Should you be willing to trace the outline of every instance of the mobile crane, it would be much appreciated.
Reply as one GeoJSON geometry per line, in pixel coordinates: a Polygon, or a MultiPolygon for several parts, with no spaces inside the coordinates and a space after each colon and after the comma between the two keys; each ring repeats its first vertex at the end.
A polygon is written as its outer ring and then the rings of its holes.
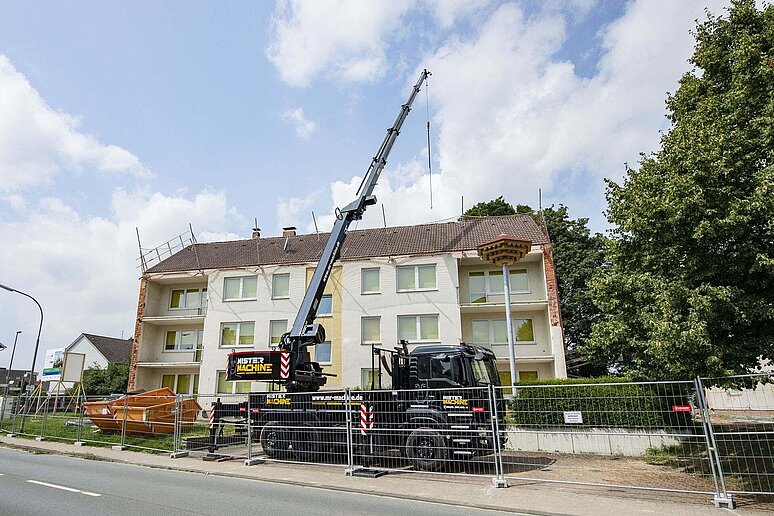
{"type": "MultiPolygon", "coordinates": [[[[276,350],[257,350],[233,352],[228,356],[227,381],[265,381],[283,385],[286,393],[250,393],[248,403],[213,403],[209,448],[212,453],[218,448],[217,437],[220,424],[228,418],[244,421],[249,417],[266,456],[314,460],[320,455],[348,443],[347,419],[358,427],[358,411],[345,406],[339,396],[317,393],[328,381],[319,363],[310,360],[309,347],[325,342],[325,329],[314,320],[333,266],[338,258],[350,224],[362,218],[366,208],[377,203],[373,192],[395,141],[417,95],[431,73],[424,69],[374,157],[359,187],[356,200],[336,212],[336,220],[290,331],[283,335],[276,350]]],[[[381,385],[382,364],[392,379],[391,391],[361,391],[350,395],[348,403],[362,407],[376,405],[379,409],[370,424],[390,426],[394,431],[380,433],[375,443],[373,435],[368,439],[368,448],[373,453],[374,447],[397,449],[419,469],[436,471],[452,460],[461,460],[493,451],[492,412],[490,391],[479,388],[499,384],[493,353],[482,347],[467,345],[421,346],[409,351],[406,341],[394,350],[372,349],[380,358],[378,380],[381,385]],[[448,395],[441,394],[443,389],[460,389],[448,395]],[[391,366],[387,363],[386,355],[391,355],[391,366]]]]}

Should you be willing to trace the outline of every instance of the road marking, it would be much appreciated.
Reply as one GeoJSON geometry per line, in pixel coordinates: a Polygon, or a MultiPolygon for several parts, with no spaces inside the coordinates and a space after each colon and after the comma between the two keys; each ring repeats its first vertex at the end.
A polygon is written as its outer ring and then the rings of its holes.
{"type": "Polygon", "coordinates": [[[48,487],[54,488],[71,492],[75,492],[83,494],[88,496],[97,497],[101,496],[101,494],[85,491],[73,488],[39,481],[33,480],[27,480],[27,482],[48,487]]]}

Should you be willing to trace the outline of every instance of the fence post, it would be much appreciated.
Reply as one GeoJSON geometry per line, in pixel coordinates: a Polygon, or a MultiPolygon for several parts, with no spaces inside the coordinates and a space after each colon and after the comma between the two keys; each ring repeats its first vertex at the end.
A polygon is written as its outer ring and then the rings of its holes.
{"type": "Polygon", "coordinates": [[[125,393],[123,406],[122,409],[122,423],[120,440],[120,444],[112,447],[113,450],[124,450],[125,448],[126,427],[128,395],[128,393],[125,393]]]}
{"type": "Polygon", "coordinates": [[[73,444],[76,446],[83,446],[84,442],[82,440],[83,415],[85,407],[79,396],[77,407],[79,413],[78,417],[78,421],[76,433],[76,440],[73,444]]]}
{"type": "Polygon", "coordinates": [[[490,385],[488,390],[490,405],[490,414],[493,440],[493,444],[495,455],[495,464],[496,476],[492,479],[493,485],[497,488],[507,488],[508,484],[504,476],[502,458],[502,450],[500,438],[498,409],[497,406],[497,398],[494,384],[490,385]]]}
{"type": "Polygon", "coordinates": [[[188,451],[182,451],[180,444],[182,440],[182,418],[181,418],[183,403],[183,396],[177,393],[175,397],[173,440],[174,440],[173,447],[173,451],[170,455],[170,458],[174,459],[188,456],[188,451]]]}
{"type": "Polygon", "coordinates": [[[250,466],[263,463],[265,461],[257,457],[253,457],[252,452],[252,439],[253,435],[252,420],[252,410],[251,399],[252,397],[250,393],[248,393],[247,410],[247,416],[246,414],[247,422],[247,458],[245,461],[245,465],[250,466]]]}
{"type": "Polygon", "coordinates": [[[47,417],[49,403],[45,402],[42,408],[43,416],[41,422],[39,435],[34,439],[37,441],[45,441],[45,433],[46,429],[47,417]]]}
{"type": "Polygon", "coordinates": [[[16,425],[19,408],[21,404],[21,394],[14,399],[12,406],[12,424],[11,433],[7,437],[13,437],[16,432],[16,425]]]}
{"type": "Polygon", "coordinates": [[[695,389],[701,417],[707,449],[715,487],[714,503],[716,507],[732,509],[735,507],[734,501],[727,491],[721,463],[717,448],[704,389],[701,378],[698,375],[695,380],[695,389]]]}
{"type": "Polygon", "coordinates": [[[351,393],[350,389],[347,387],[345,390],[345,403],[346,407],[345,411],[346,423],[347,462],[346,475],[352,475],[354,468],[354,454],[353,450],[352,427],[351,393]]]}

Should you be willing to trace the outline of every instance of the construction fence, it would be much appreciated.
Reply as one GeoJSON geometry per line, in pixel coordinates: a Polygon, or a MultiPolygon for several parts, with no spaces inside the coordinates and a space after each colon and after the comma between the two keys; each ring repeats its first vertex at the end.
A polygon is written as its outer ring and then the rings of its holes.
{"type": "Polygon", "coordinates": [[[561,384],[508,387],[490,387],[405,391],[328,391],[313,393],[257,393],[234,395],[176,395],[170,391],[83,399],[62,396],[4,398],[0,410],[0,427],[6,433],[26,437],[169,454],[172,458],[190,455],[209,460],[241,460],[250,465],[268,461],[326,464],[374,476],[395,470],[403,473],[489,477],[498,487],[525,481],[706,494],[719,506],[732,507],[734,497],[755,495],[774,496],[774,387],[772,373],[719,378],[697,378],[693,381],[561,384]]]}

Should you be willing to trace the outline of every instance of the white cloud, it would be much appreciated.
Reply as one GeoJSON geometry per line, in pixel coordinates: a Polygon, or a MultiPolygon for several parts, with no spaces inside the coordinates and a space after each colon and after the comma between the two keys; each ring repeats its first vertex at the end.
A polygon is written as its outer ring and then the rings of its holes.
{"type": "Polygon", "coordinates": [[[451,27],[461,18],[475,15],[475,13],[479,11],[491,3],[490,0],[432,0],[427,3],[441,29],[447,29],[451,27]]]}
{"type": "MultiPolygon", "coordinates": [[[[628,4],[624,15],[601,31],[602,56],[595,75],[588,79],[577,74],[572,63],[556,58],[567,38],[567,31],[574,18],[568,7],[558,9],[549,5],[540,13],[527,17],[516,4],[503,4],[469,36],[454,34],[419,61],[433,72],[430,93],[438,142],[435,151],[440,175],[433,178],[435,210],[429,211],[429,179],[425,173],[410,183],[394,184],[394,170],[384,170],[377,196],[386,203],[389,223],[418,222],[441,219],[459,214],[462,195],[467,206],[503,195],[511,202],[537,205],[537,188],[542,188],[547,201],[567,203],[575,216],[590,216],[597,229],[604,227],[601,211],[604,207],[603,177],[620,178],[624,163],[636,164],[640,153],[658,149],[660,131],[667,128],[664,105],[666,91],[675,91],[680,76],[689,69],[688,59],[695,43],[690,33],[696,19],[704,19],[703,5],[681,2],[642,0],[628,4]]],[[[334,206],[351,201],[352,185],[360,180],[331,185],[334,206]]],[[[367,216],[364,224],[381,225],[381,213],[367,216]]],[[[576,8],[581,16],[586,15],[589,6],[581,1],[576,8]]],[[[708,7],[717,14],[724,2],[715,1],[708,7]]]]}
{"type": "Polygon", "coordinates": [[[294,86],[307,86],[314,77],[324,70],[341,80],[356,82],[372,82],[383,76],[387,68],[386,37],[399,27],[401,16],[413,6],[414,2],[409,0],[395,0],[387,2],[363,2],[356,0],[316,0],[312,1],[284,1],[279,3],[272,18],[273,39],[265,54],[276,67],[283,81],[294,86]]]}
{"type": "MultiPolygon", "coordinates": [[[[16,213],[14,220],[0,220],[0,239],[4,242],[3,265],[0,271],[0,283],[20,289],[36,297],[43,307],[45,317],[39,359],[45,349],[69,345],[82,331],[120,337],[122,329],[127,338],[133,334],[140,275],[135,227],[139,227],[144,247],[154,247],[187,230],[190,221],[200,241],[228,239],[238,236],[225,230],[234,222],[235,215],[222,192],[204,191],[190,198],[166,195],[145,189],[129,192],[119,188],[112,193],[110,217],[84,217],[73,207],[56,198],[45,198],[28,205],[16,198],[5,201],[13,205],[16,213]]],[[[15,367],[29,367],[38,322],[37,309],[33,303],[21,296],[0,290],[0,327],[11,334],[20,328],[23,332],[15,360],[15,367]]],[[[0,361],[7,365],[8,357],[1,353],[0,361]]],[[[0,335],[0,341],[8,337],[0,335]]]]}
{"type": "Polygon", "coordinates": [[[310,136],[316,132],[317,128],[317,123],[314,121],[307,118],[302,108],[288,109],[281,114],[282,121],[293,128],[298,138],[304,141],[308,140],[310,136]]]}
{"type": "Polygon", "coordinates": [[[22,74],[18,72],[7,57],[0,53],[0,191],[9,191],[50,182],[54,176],[63,171],[79,172],[85,169],[92,169],[106,173],[127,173],[144,177],[152,175],[134,154],[118,146],[101,144],[95,137],[78,131],[79,121],[76,117],[51,109],[22,74]]]}

